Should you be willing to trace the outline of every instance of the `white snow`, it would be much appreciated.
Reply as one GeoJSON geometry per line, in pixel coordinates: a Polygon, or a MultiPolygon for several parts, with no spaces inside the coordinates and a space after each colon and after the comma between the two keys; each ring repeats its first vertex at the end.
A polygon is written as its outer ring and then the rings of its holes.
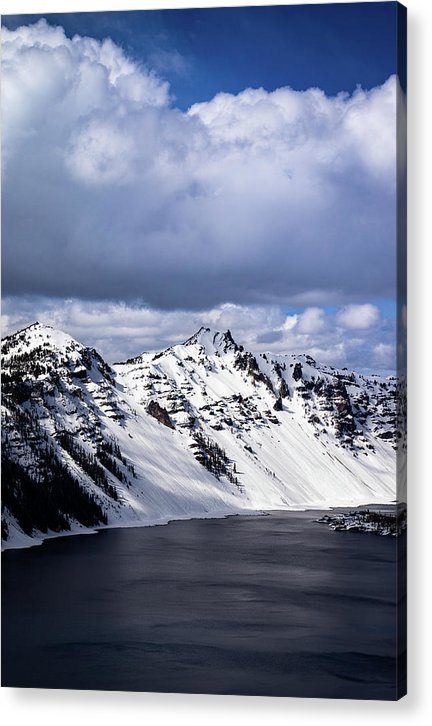
{"type": "MultiPolygon", "coordinates": [[[[120,497],[117,503],[100,490],[64,451],[64,458],[86,488],[96,492],[108,514],[108,526],[131,526],[164,523],[173,519],[220,516],[273,509],[321,508],[392,502],[396,497],[396,454],[391,441],[378,438],[377,433],[388,430],[386,421],[392,408],[389,383],[377,378],[370,380],[348,371],[337,371],[318,364],[304,356],[257,356],[258,371],[243,370],[238,360],[247,354],[228,335],[204,328],[186,342],[157,355],[145,353],[133,361],[103,370],[91,351],[91,368],[82,364],[86,349],[66,334],[38,323],[5,340],[4,368],[16,356],[42,346],[55,355],[53,365],[63,380],[63,387],[33,402],[41,427],[51,435],[63,428],[74,433],[79,444],[91,450],[97,432],[114,439],[137,473],[128,486],[110,475],[120,497]],[[335,408],[326,412],[327,401],[314,393],[305,399],[304,383],[313,384],[320,378],[325,384],[334,383],[336,375],[344,377],[351,401],[366,393],[369,398],[366,416],[352,445],[337,437],[335,408]],[[235,466],[239,487],[223,476],[219,480],[194,459],[190,423],[192,416],[203,435],[220,446],[235,466]],[[145,408],[153,399],[166,409],[175,427],[171,430],[150,416],[145,408]],[[273,410],[282,380],[290,395],[282,399],[282,410],[273,410]],[[302,378],[296,382],[292,376],[295,363],[302,365],[302,378]],[[309,420],[315,415],[321,423],[309,420]],[[266,376],[265,382],[254,374],[266,376]]],[[[9,517],[10,537],[4,547],[28,546],[29,540],[9,517]]],[[[21,458],[27,456],[24,443],[16,443],[16,451],[22,448],[21,458]]],[[[50,373],[41,375],[40,380],[50,380],[50,373]]],[[[72,531],[83,531],[73,524],[72,531]]]]}

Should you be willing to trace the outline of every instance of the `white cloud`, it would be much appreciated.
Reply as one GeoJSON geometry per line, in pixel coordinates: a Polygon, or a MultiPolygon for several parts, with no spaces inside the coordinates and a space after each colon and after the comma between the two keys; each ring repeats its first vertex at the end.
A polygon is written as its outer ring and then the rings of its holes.
{"type": "Polygon", "coordinates": [[[317,88],[305,91],[248,89],[237,95],[222,94],[183,113],[172,105],[168,84],[151,70],[132,62],[114,42],[81,37],[67,38],[62,29],[41,23],[3,32],[3,262],[6,292],[108,299],[141,299],[158,308],[215,309],[226,301],[241,305],[298,304],[317,306],[393,295],[395,287],[395,138],[396,80],[392,78],[376,89],[329,97],[317,88]]]}
{"type": "Polygon", "coordinates": [[[367,337],[353,336],[340,328],[336,315],[310,308],[299,314],[288,315],[278,306],[251,306],[226,304],[200,311],[167,311],[152,309],[138,303],[132,304],[103,301],[85,301],[74,299],[57,300],[31,297],[4,299],[2,322],[3,335],[28,325],[37,319],[67,332],[83,343],[94,346],[110,361],[123,360],[147,350],[158,350],[183,341],[203,325],[222,331],[230,329],[238,342],[254,352],[293,353],[307,353],[320,362],[336,366],[347,366],[354,369],[369,368],[371,364],[385,370],[394,368],[394,329],[382,320],[382,325],[368,331],[367,337]],[[319,325],[311,325],[305,332],[304,321],[319,320],[319,325]]]}
{"type": "Polygon", "coordinates": [[[2,26],[3,102],[3,118],[4,148],[8,154],[19,150],[14,146],[25,140],[27,134],[40,139],[48,148],[49,136],[43,133],[44,129],[57,132],[50,140],[55,143],[58,139],[67,140],[77,127],[84,126],[95,114],[101,118],[120,118],[135,108],[167,106],[169,101],[169,86],[151,71],[139,66],[127,59],[122,50],[108,38],[101,42],[91,38],[76,36],[71,40],[66,37],[63,28],[49,25],[44,19],[33,25],[23,26],[12,32],[2,26]]]}
{"type": "Polygon", "coordinates": [[[375,305],[369,304],[364,304],[362,305],[350,305],[346,306],[340,310],[337,316],[338,323],[342,326],[349,329],[367,329],[375,325],[379,322],[380,316],[379,310],[375,305]]]}
{"type": "Polygon", "coordinates": [[[305,310],[301,315],[297,324],[297,328],[301,333],[310,334],[316,333],[321,331],[326,327],[325,313],[323,309],[311,307],[305,310]]]}
{"type": "Polygon", "coordinates": [[[396,366],[396,359],[395,344],[389,343],[385,343],[381,342],[373,347],[373,363],[380,368],[387,369],[394,369],[396,366]]]}

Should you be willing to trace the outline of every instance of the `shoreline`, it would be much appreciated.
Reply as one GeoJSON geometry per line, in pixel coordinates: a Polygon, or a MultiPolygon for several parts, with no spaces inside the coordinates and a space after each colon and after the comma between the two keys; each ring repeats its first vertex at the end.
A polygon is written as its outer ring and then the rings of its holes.
{"type": "Polygon", "coordinates": [[[96,535],[101,532],[114,529],[125,529],[164,526],[176,522],[199,520],[208,520],[227,519],[233,517],[262,516],[270,516],[274,512],[297,512],[318,511],[323,512],[341,510],[352,510],[366,508],[381,508],[406,506],[406,503],[393,500],[389,502],[378,502],[358,504],[345,504],[325,505],[321,503],[273,509],[246,509],[235,512],[214,512],[198,515],[193,513],[183,516],[175,516],[147,522],[127,522],[123,524],[115,523],[92,528],[83,528],[60,532],[45,533],[41,536],[33,538],[23,533],[23,537],[32,541],[1,543],[1,553],[28,549],[40,546],[47,542],[60,538],[71,537],[83,535],[96,535]]]}

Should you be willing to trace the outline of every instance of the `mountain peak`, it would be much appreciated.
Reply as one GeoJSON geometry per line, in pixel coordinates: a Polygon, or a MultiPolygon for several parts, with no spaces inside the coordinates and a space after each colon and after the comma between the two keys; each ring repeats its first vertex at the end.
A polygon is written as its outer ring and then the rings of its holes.
{"type": "Polygon", "coordinates": [[[207,327],[201,326],[197,332],[184,341],[183,345],[189,345],[200,344],[202,340],[206,334],[211,333],[211,329],[207,327]]]}
{"type": "Polygon", "coordinates": [[[235,341],[230,330],[228,328],[224,333],[204,326],[200,326],[202,327],[193,335],[185,341],[183,345],[187,346],[192,345],[200,345],[205,348],[207,352],[220,351],[227,352],[231,350],[235,352],[243,350],[242,346],[238,345],[235,341]]]}
{"type": "Polygon", "coordinates": [[[44,323],[38,320],[36,320],[36,321],[28,326],[27,325],[27,329],[43,329],[54,330],[53,326],[50,325],[46,323],[44,323]]]}
{"type": "Polygon", "coordinates": [[[13,333],[11,333],[3,338],[3,340],[10,339],[14,338],[14,337],[32,333],[35,332],[54,330],[52,327],[37,320],[32,323],[20,329],[13,333]]]}
{"type": "Polygon", "coordinates": [[[31,350],[43,346],[54,350],[61,351],[75,349],[79,349],[83,347],[68,334],[49,325],[36,320],[35,322],[9,335],[2,339],[2,351],[4,355],[11,354],[19,354],[20,351],[28,353],[31,350]]]}

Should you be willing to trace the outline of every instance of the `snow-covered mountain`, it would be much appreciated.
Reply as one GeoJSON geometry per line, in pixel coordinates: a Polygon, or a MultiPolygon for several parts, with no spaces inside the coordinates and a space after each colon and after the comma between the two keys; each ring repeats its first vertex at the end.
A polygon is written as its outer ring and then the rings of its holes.
{"type": "Polygon", "coordinates": [[[3,487],[2,536],[8,546],[20,546],[52,533],[101,526],[121,526],[162,522],[176,518],[216,516],[262,509],[320,507],[393,501],[395,497],[397,435],[395,414],[396,378],[369,378],[357,373],[320,365],[308,356],[255,355],[236,343],[229,331],[222,333],[203,328],[185,342],[156,354],[148,353],[110,367],[94,349],[83,346],[66,334],[38,322],[3,340],[2,461],[3,487]]]}

